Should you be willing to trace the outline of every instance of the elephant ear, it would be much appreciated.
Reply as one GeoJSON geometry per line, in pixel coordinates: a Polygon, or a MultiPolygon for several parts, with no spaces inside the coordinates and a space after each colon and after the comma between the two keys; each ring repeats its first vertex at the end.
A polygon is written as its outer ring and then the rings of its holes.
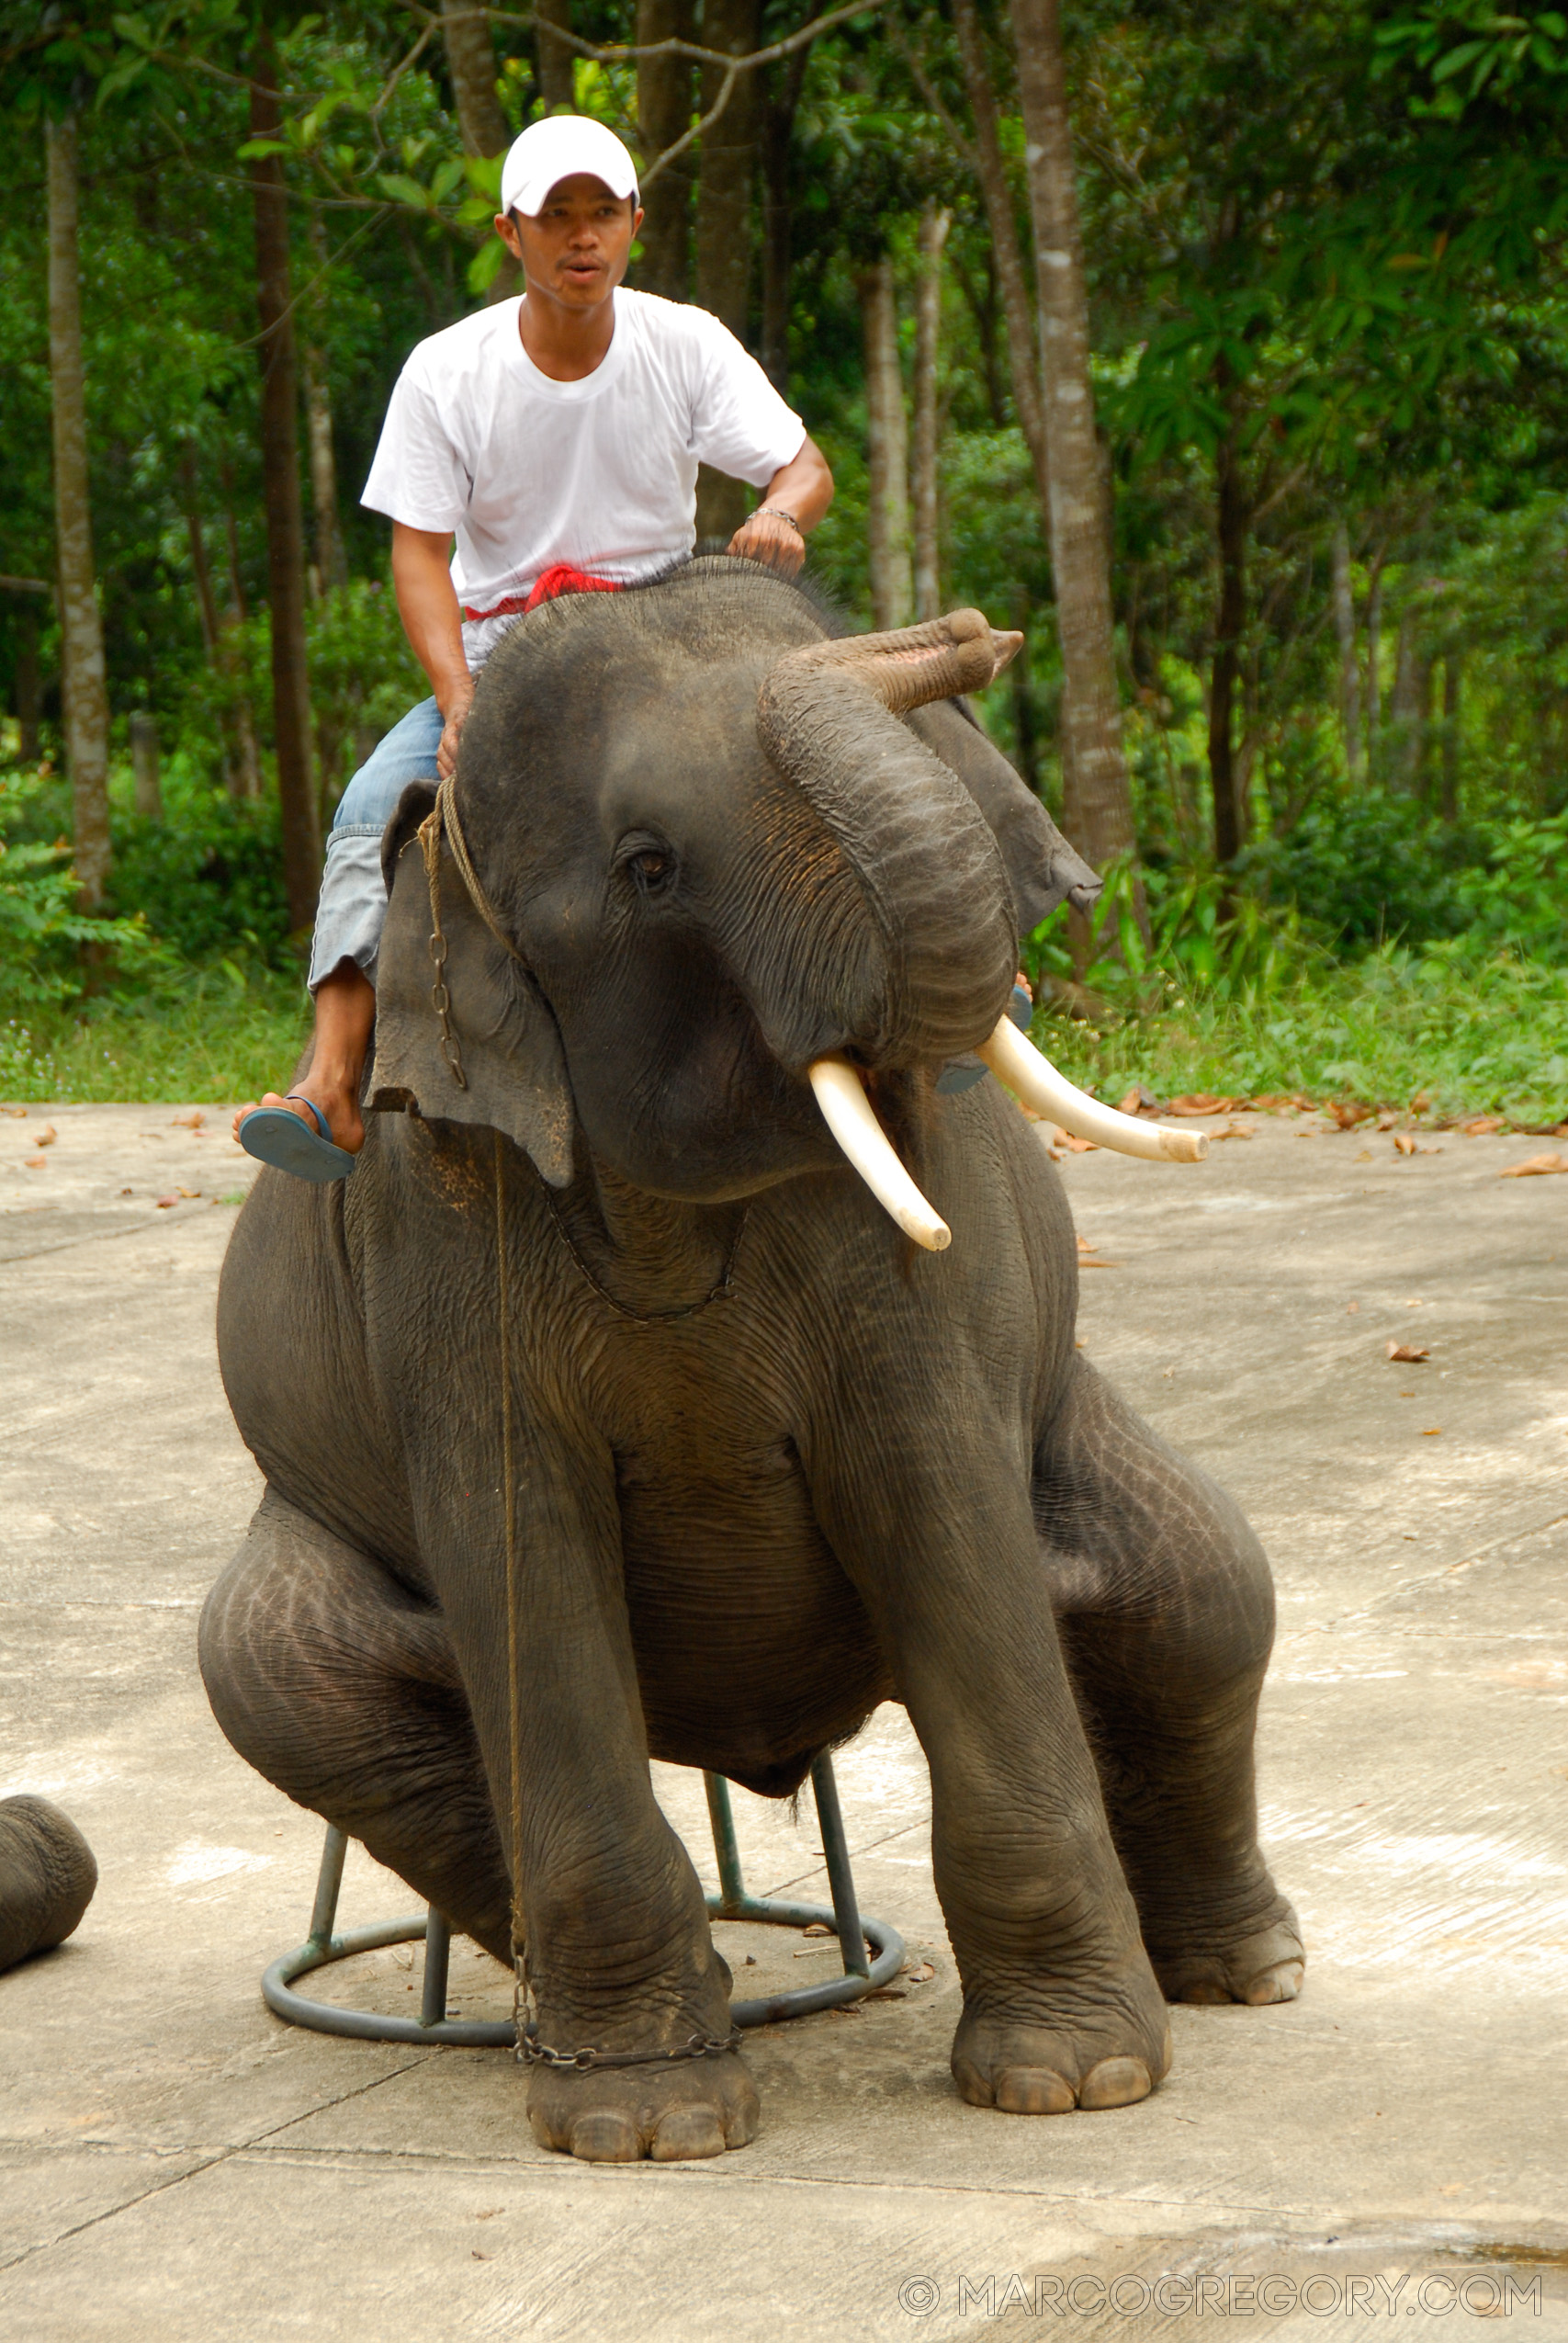
{"type": "Polygon", "coordinates": [[[904,719],[911,730],[957,775],[974,798],[996,840],[1012,888],[1020,936],[1026,935],[1066,899],[1081,911],[1089,911],[1102,891],[1102,882],[1056,828],[1043,805],[982,731],[963,701],[949,699],[912,710],[904,719]]]}
{"type": "Polygon", "coordinates": [[[444,969],[448,1021],[462,1081],[444,1048],[443,1024],[431,995],[438,973],[431,956],[432,908],[424,858],[415,833],[435,801],[434,786],[419,781],[405,788],[382,847],[389,903],[376,974],[376,1030],[368,1103],[373,1110],[415,1110],[423,1118],[495,1127],[525,1149],[548,1184],[562,1188],[571,1180],[574,1110],[564,1055],[555,1019],[530,973],[491,934],[469,898],[447,847],[442,852],[439,873],[440,923],[447,945],[444,969]]]}

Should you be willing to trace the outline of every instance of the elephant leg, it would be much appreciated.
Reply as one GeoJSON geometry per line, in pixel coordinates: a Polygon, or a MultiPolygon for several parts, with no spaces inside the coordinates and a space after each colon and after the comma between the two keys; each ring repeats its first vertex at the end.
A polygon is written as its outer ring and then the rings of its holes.
{"type": "Polygon", "coordinates": [[[1169,2067],[1169,2020],[1111,1839],[1093,1762],[1062,1656],[1030,1509],[1026,1452],[998,1401],[976,1384],[954,1391],[950,1348],[910,1341],[900,1345],[905,1393],[922,1402],[916,1410],[868,1412],[886,1392],[874,1378],[850,1395],[842,1418],[818,1426],[809,1465],[814,1510],[873,1618],[931,1769],[934,1877],[964,1987],[964,2009],[950,2054],[956,2086],[967,2102],[1022,2115],[1117,2107],[1145,2098],[1169,2067]]]}
{"type": "Polygon", "coordinates": [[[1274,1633],[1273,1587],[1262,1546],[1232,1500],[1195,1466],[1171,1451],[1080,1361],[1067,1399],[1036,1452],[1035,1511],[1061,1638],[1099,1773],[1115,1844],[1137,1905],[1144,1941],[1168,2000],[1265,2004],[1295,1998],[1305,1960],[1294,1912],[1276,1889],[1258,1846],[1254,1765],[1256,1712],[1274,1633]]]}
{"type": "Polygon", "coordinates": [[[270,1490],[251,1523],[245,1543],[207,1599],[200,1625],[199,1661],[215,1716],[235,1749],[286,1794],[349,1835],[496,1958],[510,1964],[510,1885],[468,1705],[441,1613],[415,1598],[375,1560],[336,1538],[270,1490]]]}

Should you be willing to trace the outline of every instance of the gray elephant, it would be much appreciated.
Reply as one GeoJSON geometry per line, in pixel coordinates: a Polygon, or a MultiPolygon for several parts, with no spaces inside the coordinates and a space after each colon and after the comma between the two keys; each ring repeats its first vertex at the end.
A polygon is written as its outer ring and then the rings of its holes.
{"type": "Polygon", "coordinates": [[[79,1925],[96,1891],[98,1874],[95,1858],[82,1833],[62,1811],[41,1796],[20,1794],[0,1800],[0,1972],[64,1941],[79,1925]]]}
{"type": "Polygon", "coordinates": [[[231,1404],[269,1485],[246,1542],[205,1607],[200,1654],[213,1710],[233,1746],[277,1786],[348,1833],[502,1961],[521,1940],[536,2016],[527,2113],[541,2143],[593,2160],[709,2156],[749,2140],[759,2119],[695,1873],[651,1794],[649,1756],[714,1771],[781,1798],[886,1699],[906,1705],[931,1770],[933,1868],[964,1992],[952,2068],[965,2100],[1025,2114],[1120,2105],[1145,2096],[1169,2064],[1166,1998],[1264,2002],[1294,1995],[1303,1948],[1256,1846],[1252,1737],[1273,1622],[1268,1563],[1235,1506],[1134,1417],[1075,1349],[1076,1247],[1064,1194],[1035,1134],[994,1081],[942,1096],[934,1079],[1004,1024],[1020,933],[1090,875],[953,696],[990,680],[999,646],[975,613],[892,636],[834,640],[806,595],[741,561],[698,560],[648,589],[555,601],[523,622],[485,670],[452,787],[410,787],[385,845],[389,883],[367,1148],[346,1183],[317,1189],[264,1172],[236,1227],[220,1288],[220,1350],[231,1404]],[[859,1102],[868,1173],[920,1240],[900,1235],[829,1130],[824,1069],[859,1102]]]}

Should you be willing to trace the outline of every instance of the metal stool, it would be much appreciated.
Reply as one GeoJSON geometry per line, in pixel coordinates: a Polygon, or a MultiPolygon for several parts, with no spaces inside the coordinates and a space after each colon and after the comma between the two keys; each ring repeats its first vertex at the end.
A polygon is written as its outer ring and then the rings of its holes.
{"type": "MultiPolygon", "coordinates": [[[[328,1826],[308,1940],[267,1967],[261,1984],[266,2004],[286,2021],[323,2032],[366,2040],[446,2043],[457,2046],[514,2046],[513,2021],[451,2020],[446,2015],[450,1934],[446,1919],[433,1905],[423,1920],[415,1916],[334,1935],[333,1930],[347,1841],[344,1834],[328,1826]],[[418,2020],[334,2007],[293,1991],[294,1981],[310,1971],[366,1952],[421,1939],[426,1945],[421,2011],[418,2020]]],[[[840,1940],[844,1974],[819,1984],[730,2005],[731,2023],[749,2029],[852,2002],[888,1982],[898,1971],[906,1947],[893,1928],[859,1913],[831,1760],[825,1753],[813,1763],[811,1776],[833,1900],[832,1908],[753,1897],[745,1890],[727,1780],[711,1772],[704,1775],[721,1887],[705,1897],[709,1916],[798,1929],[825,1924],[840,1940]],[[865,1947],[869,1940],[875,1957],[868,1961],[865,1947]]]]}

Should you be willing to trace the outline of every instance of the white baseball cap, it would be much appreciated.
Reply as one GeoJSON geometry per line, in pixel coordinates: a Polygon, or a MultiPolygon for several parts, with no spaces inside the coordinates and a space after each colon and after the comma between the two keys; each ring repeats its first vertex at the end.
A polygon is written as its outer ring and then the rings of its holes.
{"type": "Polygon", "coordinates": [[[570,175],[589,175],[600,179],[619,200],[638,196],[636,166],[627,147],[605,125],[591,118],[560,115],[547,118],[531,125],[511,146],[502,166],[500,203],[504,213],[516,209],[531,218],[541,212],[552,188],[570,175]]]}

